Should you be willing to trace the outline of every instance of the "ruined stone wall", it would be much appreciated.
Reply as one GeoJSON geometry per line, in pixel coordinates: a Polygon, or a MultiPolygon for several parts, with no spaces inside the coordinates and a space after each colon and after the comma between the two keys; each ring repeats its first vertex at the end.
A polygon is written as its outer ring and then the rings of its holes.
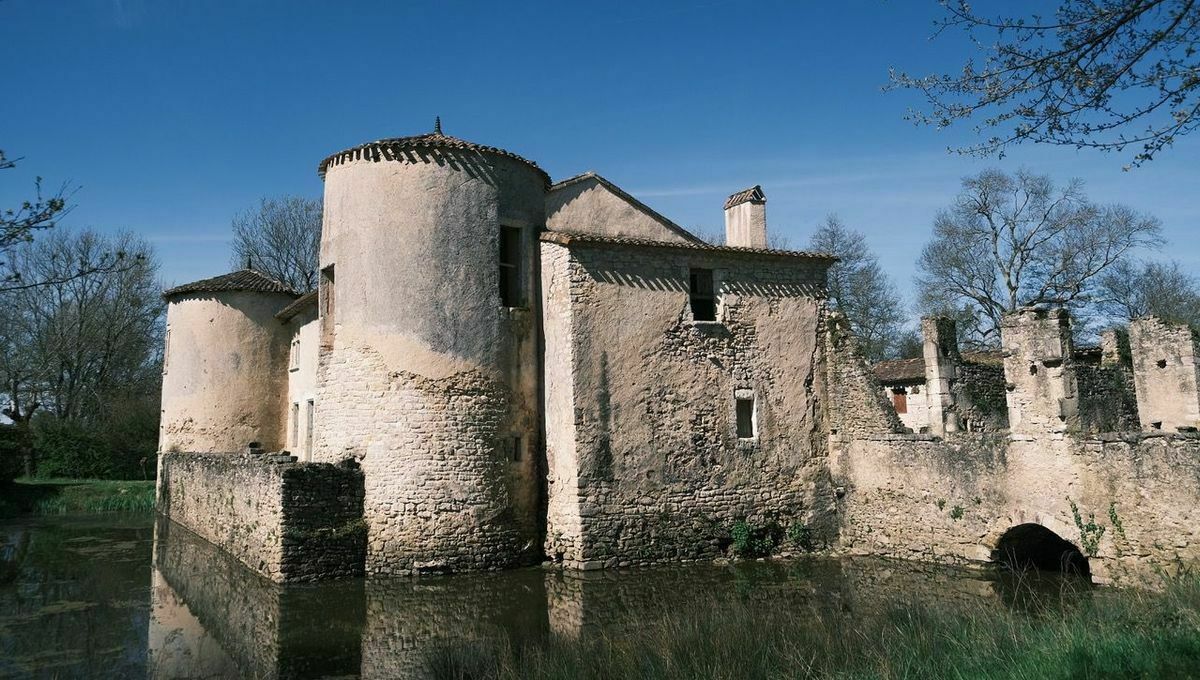
{"type": "Polygon", "coordinates": [[[968,360],[964,359],[956,365],[956,377],[950,388],[953,395],[956,409],[965,430],[971,432],[994,432],[1007,429],[1008,425],[1004,369],[1002,364],[968,360]]]}
{"type": "Polygon", "coordinates": [[[738,520],[812,525],[818,539],[831,539],[824,431],[824,403],[820,338],[824,261],[777,257],[750,257],[710,251],[588,243],[568,246],[542,242],[547,301],[569,296],[570,312],[547,324],[556,339],[569,335],[571,350],[547,352],[547,385],[570,385],[570,392],[547,393],[547,401],[568,400],[558,412],[547,409],[549,485],[548,554],[570,566],[588,568],[674,560],[705,559],[719,555],[727,545],[729,528],[738,520]],[[689,267],[713,268],[719,286],[718,322],[693,322],[688,295],[689,267]],[[736,433],[735,394],[754,395],[758,436],[740,440],[736,433]],[[552,431],[562,427],[575,436],[552,431]]]}
{"type": "Polygon", "coordinates": [[[1200,558],[1200,439],[1193,436],[1119,438],[1007,442],[1005,438],[988,435],[960,434],[945,441],[930,437],[892,435],[848,441],[834,448],[834,480],[844,493],[839,502],[842,547],[849,553],[955,563],[991,561],[1001,536],[1012,527],[1030,522],[1044,526],[1088,553],[1094,579],[1113,582],[1151,580],[1158,569],[1171,573],[1200,558]],[[1094,550],[1089,551],[1082,527],[1092,523],[1104,527],[1094,550]],[[1076,523],[1071,503],[1077,506],[1082,522],[1076,523]]]}
{"type": "Polygon", "coordinates": [[[1153,317],[1133,320],[1130,325],[1130,341],[1137,402],[1142,428],[1148,430],[1176,431],[1180,428],[1195,428],[1200,425],[1200,364],[1198,360],[1200,340],[1196,332],[1185,324],[1169,323],[1153,317]]]}
{"type": "Polygon", "coordinates": [[[539,326],[540,309],[536,239],[545,219],[545,176],[525,163],[497,155],[445,149],[429,149],[384,158],[347,161],[327,169],[320,267],[327,274],[321,295],[322,351],[318,367],[318,431],[314,459],[333,462],[348,458],[360,459],[367,480],[365,510],[370,527],[367,570],[379,574],[507,567],[539,558],[540,417],[539,326]],[[522,252],[518,275],[524,300],[513,309],[502,305],[498,256],[502,225],[522,229],[522,252]]]}
{"type": "Polygon", "coordinates": [[[831,434],[851,437],[872,435],[887,432],[900,433],[904,428],[890,400],[886,398],[845,317],[839,314],[830,314],[824,326],[823,340],[825,344],[827,379],[830,407],[827,415],[831,434]]]}
{"type": "Polygon", "coordinates": [[[225,550],[252,569],[274,581],[315,581],[362,575],[366,528],[362,519],[363,497],[363,478],[360,470],[328,464],[276,462],[273,456],[196,454],[171,452],[160,456],[157,511],[225,550]]]}
{"type": "Polygon", "coordinates": [[[1124,365],[1110,366],[1077,364],[1075,368],[1079,392],[1079,407],[1081,427],[1086,432],[1107,432],[1138,431],[1140,426],[1132,371],[1124,365]]]}
{"type": "Polygon", "coordinates": [[[170,451],[231,452],[243,450],[249,442],[258,441],[267,451],[284,448],[284,435],[287,362],[291,334],[273,315],[293,300],[292,296],[276,293],[228,292],[179,295],[169,301],[167,316],[168,335],[164,365],[159,453],[170,451]]]}
{"type": "Polygon", "coordinates": [[[1017,438],[1062,438],[1067,432],[1080,432],[1078,388],[1072,354],[1070,319],[1065,309],[1024,308],[1008,315],[1002,321],[1002,342],[1005,353],[1004,363],[1010,431],[1017,438]]]}

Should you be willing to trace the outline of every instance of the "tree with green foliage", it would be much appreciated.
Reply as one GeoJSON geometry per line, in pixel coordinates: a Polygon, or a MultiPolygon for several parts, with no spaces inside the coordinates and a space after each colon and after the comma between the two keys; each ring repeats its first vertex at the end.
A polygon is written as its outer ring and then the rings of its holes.
{"type": "Polygon", "coordinates": [[[968,58],[960,70],[920,77],[892,70],[892,86],[918,91],[925,97],[928,109],[910,112],[909,118],[941,129],[963,120],[977,120],[976,133],[989,135],[986,141],[960,150],[979,154],[1003,153],[1007,147],[1026,142],[1123,152],[1128,146],[1137,149],[1130,164],[1140,165],[1200,126],[1200,4],[1194,0],[1061,0],[1051,13],[1011,13],[1008,3],[998,3],[995,10],[982,10],[967,0],[939,0],[946,15],[937,22],[936,36],[960,30],[983,59],[968,58]]]}

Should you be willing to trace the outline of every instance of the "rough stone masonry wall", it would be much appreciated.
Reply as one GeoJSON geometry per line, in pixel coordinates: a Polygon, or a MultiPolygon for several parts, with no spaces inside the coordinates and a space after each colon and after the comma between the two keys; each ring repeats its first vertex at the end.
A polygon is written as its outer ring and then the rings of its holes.
{"type": "Polygon", "coordinates": [[[229,554],[165,518],[160,518],[155,533],[152,605],[149,633],[153,677],[236,677],[273,678],[358,676],[361,668],[361,631],[353,625],[329,626],[326,619],[312,614],[335,609],[340,622],[361,622],[364,600],[362,580],[323,584],[318,588],[280,586],[249,570],[229,554]],[[218,654],[210,647],[216,644],[224,654],[218,654]]]}
{"type": "Polygon", "coordinates": [[[1184,324],[1171,323],[1152,317],[1133,320],[1130,325],[1130,341],[1138,410],[1143,429],[1173,432],[1181,428],[1196,428],[1200,425],[1200,339],[1196,331],[1184,324]]]}
{"type": "Polygon", "coordinates": [[[1040,524],[1081,548],[1088,555],[1094,578],[1103,582],[1143,582],[1161,570],[1170,574],[1200,558],[1200,439],[1193,435],[1147,436],[1133,434],[1102,439],[1010,442],[988,435],[961,435],[945,442],[931,437],[888,435],[846,442],[833,461],[835,482],[846,491],[840,502],[842,546],[850,553],[955,563],[993,561],[998,540],[1009,528],[1026,523],[1040,524]],[[1092,521],[1105,528],[1094,550],[1088,551],[1080,527],[1092,521]],[[1075,502],[1082,523],[1076,523],[1070,503],[1075,502]]]}
{"type": "Polygon", "coordinates": [[[835,313],[828,315],[824,325],[827,360],[827,387],[830,405],[828,413],[829,427],[833,435],[853,437],[884,432],[903,432],[904,428],[892,404],[887,400],[844,315],[835,313]]]}
{"type": "Polygon", "coordinates": [[[819,540],[832,540],[831,494],[826,465],[820,335],[824,265],[822,261],[603,244],[558,245],[542,243],[548,301],[569,293],[570,315],[547,323],[557,336],[570,338],[570,353],[554,350],[547,353],[547,385],[571,384],[570,392],[546,395],[548,400],[571,400],[570,406],[547,414],[549,508],[547,553],[570,566],[585,568],[712,558],[728,547],[730,526],[742,519],[754,524],[808,525],[819,540]],[[712,268],[720,285],[719,323],[694,323],[691,318],[688,291],[689,267],[712,268]],[[755,439],[736,438],[735,390],[755,395],[758,433],[755,439]],[[551,428],[573,429],[574,436],[559,436],[551,428]]]}
{"type": "Polygon", "coordinates": [[[1113,432],[1136,431],[1140,428],[1132,371],[1126,366],[1121,365],[1111,366],[1077,364],[1075,369],[1079,391],[1079,407],[1081,427],[1085,432],[1113,432]]]}
{"type": "Polygon", "coordinates": [[[1004,370],[1002,365],[968,360],[964,360],[956,366],[956,379],[951,387],[964,428],[971,432],[994,432],[1008,428],[1008,418],[1006,400],[1004,370]]]}
{"type": "Polygon", "coordinates": [[[359,470],[330,464],[274,462],[271,456],[171,453],[161,455],[158,485],[158,511],[223,549],[255,571],[274,581],[313,581],[362,575],[366,528],[363,518],[363,476],[359,470]]]}

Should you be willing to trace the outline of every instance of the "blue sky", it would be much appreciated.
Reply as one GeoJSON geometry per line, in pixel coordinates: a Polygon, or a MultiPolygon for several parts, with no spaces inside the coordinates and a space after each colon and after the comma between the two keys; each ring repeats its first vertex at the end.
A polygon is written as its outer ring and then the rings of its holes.
{"type": "Polygon", "coordinates": [[[768,193],[768,224],[800,247],[823,216],[831,212],[865,233],[885,268],[906,292],[935,214],[957,191],[961,177],[987,167],[1028,168],[1062,179],[1081,177],[1095,199],[1129,204],[1162,218],[1169,254],[1200,274],[1197,140],[1187,140],[1145,168],[1122,172],[1126,156],[1044,147],[1020,148],[1001,161],[948,155],[947,146],[972,140],[970,129],[935,132],[902,119],[913,95],[882,92],[890,65],[919,73],[961,66],[964,45],[957,37],[929,42],[937,9],[934,0],[815,2],[545,3],[109,0],[2,0],[0,4],[0,149],[25,158],[19,169],[0,173],[0,207],[28,196],[34,174],[79,185],[68,226],[137,231],[155,243],[167,284],[214,275],[229,269],[229,218],[267,194],[321,195],[316,163],[332,151],[377,138],[427,132],[440,114],[446,133],[506,148],[537,161],[557,180],[591,169],[601,173],[684,226],[721,229],[723,197],[756,182],[768,193]]]}

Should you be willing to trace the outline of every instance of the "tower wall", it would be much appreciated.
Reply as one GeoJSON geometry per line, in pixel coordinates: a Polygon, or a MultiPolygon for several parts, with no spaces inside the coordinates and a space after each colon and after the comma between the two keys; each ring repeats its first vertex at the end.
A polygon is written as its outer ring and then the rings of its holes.
{"type": "Polygon", "coordinates": [[[234,452],[257,440],[268,451],[283,449],[289,331],[273,315],[294,299],[284,293],[234,292],[184,294],[169,301],[167,316],[168,333],[164,366],[159,451],[234,452]]]}
{"type": "Polygon", "coordinates": [[[466,150],[431,147],[368,160],[360,157],[329,166],[325,179],[325,208],[321,254],[321,346],[318,373],[316,460],[360,459],[366,478],[365,516],[370,525],[367,570],[373,574],[492,568],[530,561],[540,556],[539,487],[541,450],[539,408],[538,290],[535,239],[544,222],[545,176],[528,164],[509,158],[466,150]],[[501,227],[520,228],[519,307],[505,307],[500,296],[501,227]]]}

